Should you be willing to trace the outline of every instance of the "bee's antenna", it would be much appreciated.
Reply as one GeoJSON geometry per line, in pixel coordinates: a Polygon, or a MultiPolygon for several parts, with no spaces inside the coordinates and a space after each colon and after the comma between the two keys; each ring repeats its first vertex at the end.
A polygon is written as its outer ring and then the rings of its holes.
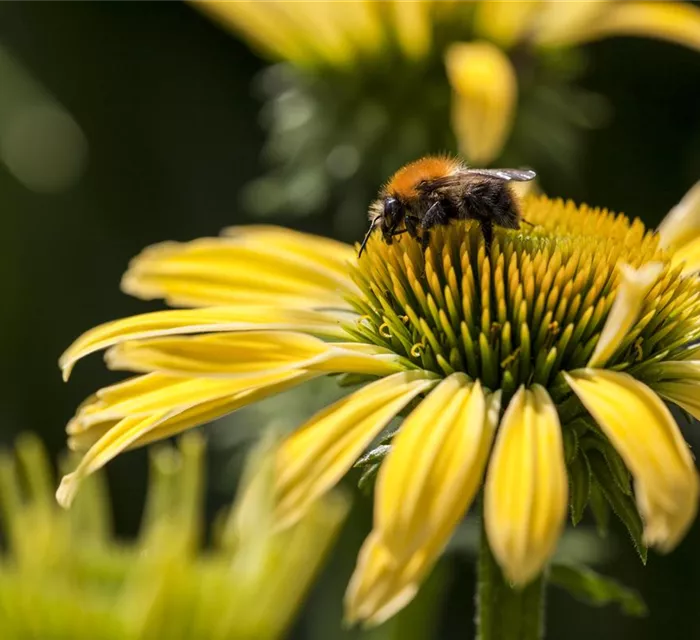
{"type": "Polygon", "coordinates": [[[360,258],[371,235],[376,225],[374,221],[372,221],[368,230],[363,240],[360,248],[358,254],[358,259],[360,258]]]}

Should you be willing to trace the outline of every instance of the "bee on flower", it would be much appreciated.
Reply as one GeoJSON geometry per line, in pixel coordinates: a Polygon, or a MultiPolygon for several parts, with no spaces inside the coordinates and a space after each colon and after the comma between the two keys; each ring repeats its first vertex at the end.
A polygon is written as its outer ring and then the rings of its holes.
{"type": "Polygon", "coordinates": [[[135,374],[123,382],[101,389],[82,404],[67,428],[70,448],[85,452],[77,468],[62,480],[57,496],[62,505],[70,504],[82,480],[122,452],[179,433],[320,376],[345,376],[360,387],[321,411],[286,438],[276,455],[274,521],[281,530],[294,524],[347,473],[379,437],[390,443],[378,465],[373,528],[361,551],[346,597],[347,619],[377,625],[408,604],[444,550],[454,530],[481,493],[485,539],[508,582],[522,588],[538,578],[553,553],[570,509],[575,524],[588,504],[609,503],[623,519],[643,555],[648,545],[664,552],[676,547],[697,515],[698,472],[666,401],[700,417],[700,187],[698,182],[655,231],[619,213],[530,195],[519,206],[530,225],[518,229],[495,227],[488,251],[479,222],[460,220],[433,228],[426,248],[406,233],[387,243],[379,233],[372,234],[360,259],[358,248],[321,237],[270,226],[234,227],[220,237],[151,246],[132,262],[122,281],[124,291],[145,299],[161,298],[177,309],[148,313],[104,324],[85,333],[60,358],[65,377],[82,357],[106,349],[107,366],[135,374]],[[397,415],[405,418],[397,431],[386,432],[397,415]]]}

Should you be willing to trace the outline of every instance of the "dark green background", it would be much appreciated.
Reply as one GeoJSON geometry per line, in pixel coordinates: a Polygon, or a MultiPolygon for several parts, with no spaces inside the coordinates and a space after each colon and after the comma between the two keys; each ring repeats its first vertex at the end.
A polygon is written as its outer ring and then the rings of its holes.
{"type": "MultiPolygon", "coordinates": [[[[4,2],[0,4],[0,42],[67,108],[85,132],[89,146],[88,169],[79,185],[58,195],[40,195],[25,188],[0,166],[0,213],[2,220],[0,263],[0,352],[3,366],[0,388],[0,440],[9,444],[21,429],[39,431],[55,454],[64,446],[63,426],[78,403],[96,388],[115,379],[95,356],[80,365],[68,386],[62,384],[56,362],[62,350],[82,331],[99,322],[159,306],[129,299],[117,290],[126,262],[144,246],[165,239],[183,240],[216,233],[221,227],[250,221],[240,204],[240,188],[263,170],[258,157],[264,137],[258,125],[259,104],[251,95],[251,81],[264,64],[243,45],[182,3],[39,3],[4,2]]],[[[606,129],[587,134],[581,153],[583,171],[574,183],[558,184],[555,177],[540,172],[546,192],[628,212],[654,225],[700,175],[700,54],[676,46],[647,40],[619,39],[588,45],[589,65],[582,82],[587,88],[608,95],[615,115],[606,129]]],[[[563,594],[552,593],[548,637],[613,639],[627,635],[640,639],[700,637],[700,525],[696,525],[678,550],[668,558],[653,554],[644,570],[619,529],[614,532],[620,544],[616,560],[602,568],[641,590],[653,614],[643,621],[623,618],[615,609],[588,610],[563,594]]],[[[121,458],[109,467],[119,531],[128,535],[138,523],[144,485],[145,453],[136,451],[121,458]]],[[[449,594],[436,638],[471,637],[473,564],[467,559],[452,558],[449,594]]],[[[300,638],[329,639],[323,620],[332,616],[319,589],[296,633],[300,638]]],[[[330,572],[339,582],[352,563],[349,549],[360,541],[368,522],[366,500],[358,506],[359,525],[346,535],[345,554],[335,557],[330,572]]],[[[331,228],[328,216],[302,220],[305,228],[323,233],[331,228]]],[[[698,424],[683,425],[689,441],[698,447],[698,424]]],[[[213,505],[228,497],[232,490],[223,488],[209,496],[213,505]]]]}

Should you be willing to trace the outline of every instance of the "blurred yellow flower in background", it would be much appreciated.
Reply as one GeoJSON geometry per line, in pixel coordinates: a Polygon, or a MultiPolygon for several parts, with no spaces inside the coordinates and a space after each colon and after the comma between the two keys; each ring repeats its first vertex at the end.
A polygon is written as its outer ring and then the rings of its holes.
{"type": "Polygon", "coordinates": [[[344,225],[354,231],[352,218],[371,198],[367,193],[349,203],[365,184],[374,190],[379,180],[409,160],[429,152],[456,150],[474,165],[488,165],[501,158],[501,164],[537,166],[565,170],[576,161],[576,129],[598,127],[605,118],[605,100],[574,86],[580,70],[580,47],[588,42],[616,36],[634,36],[661,39],[700,51],[700,8],[679,2],[548,1],[499,2],[407,1],[294,2],[285,0],[260,2],[196,2],[192,4],[241,36],[265,58],[290,64],[292,68],[271,70],[261,82],[269,101],[262,115],[270,130],[267,155],[275,170],[250,190],[250,206],[258,211],[311,212],[328,203],[333,182],[354,181],[339,200],[344,225]],[[513,136],[519,117],[522,131],[513,136]]]}
{"type": "Polygon", "coordinates": [[[533,228],[497,231],[490,254],[486,252],[478,225],[463,222],[436,230],[425,253],[407,236],[389,246],[375,233],[360,260],[353,246],[277,227],[235,227],[222,237],[153,246],[133,261],[123,281],[125,291],[146,299],[165,298],[170,304],[195,308],[148,313],[98,326],[80,337],[60,359],[66,376],[79,358],[106,348],[109,367],[139,374],[88,397],[68,426],[70,447],[87,452],[57,490],[60,503],[69,505],[82,480],[124,450],[178,433],[316,377],[338,374],[341,382],[363,386],[319,412],[286,439],[276,455],[274,519],[278,528],[294,526],[374,444],[380,444],[360,461],[377,474],[374,527],[361,552],[345,601],[349,621],[382,622],[411,600],[484,484],[484,525],[492,551],[509,582],[522,586],[537,578],[555,549],[569,505],[575,525],[589,501],[609,504],[627,526],[643,558],[648,544],[665,552],[678,544],[696,515],[699,478],[688,449],[662,397],[700,417],[698,343],[700,336],[700,188],[698,184],[672,211],[657,232],[607,211],[531,195],[523,203],[523,214],[533,228]],[[398,429],[390,424],[398,416],[407,416],[398,429]]]}
{"type": "Polygon", "coordinates": [[[182,438],[178,451],[170,447],[154,451],[151,461],[151,477],[142,531],[135,543],[118,542],[111,533],[109,498],[101,477],[91,478],[71,511],[60,510],[52,499],[53,487],[50,466],[39,441],[31,436],[18,441],[16,459],[4,452],[0,457],[0,503],[8,548],[0,557],[0,622],[3,638],[49,638],[134,640],[159,638],[206,639],[280,639],[293,620],[314,577],[345,516],[347,505],[342,495],[333,495],[316,505],[293,529],[277,533],[272,530],[274,447],[266,439],[251,456],[237,503],[220,522],[211,549],[202,550],[203,441],[193,433],[182,438]]]}

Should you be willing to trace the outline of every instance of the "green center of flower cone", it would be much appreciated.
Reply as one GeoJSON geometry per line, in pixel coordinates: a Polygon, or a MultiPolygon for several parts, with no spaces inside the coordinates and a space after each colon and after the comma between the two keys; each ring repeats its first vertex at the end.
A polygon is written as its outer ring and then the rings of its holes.
{"type": "MultiPolygon", "coordinates": [[[[529,197],[523,204],[523,217],[533,224],[514,231],[497,228],[488,256],[479,225],[473,222],[459,222],[433,230],[425,254],[416,240],[405,235],[388,246],[376,232],[352,275],[362,293],[349,301],[362,316],[360,321],[347,329],[358,338],[393,350],[418,366],[446,376],[458,370],[509,396],[520,385],[540,384],[554,391],[560,386],[559,372],[585,367],[593,351],[616,294],[620,278],[616,265],[621,261],[636,267],[653,260],[665,261],[665,254],[657,248],[657,237],[638,220],[632,222],[624,216],[543,197],[529,197]]],[[[634,370],[635,377],[643,379],[654,362],[673,358],[699,331],[698,283],[695,278],[680,278],[680,269],[666,269],[646,298],[640,317],[607,364],[607,368],[634,370]]]]}

